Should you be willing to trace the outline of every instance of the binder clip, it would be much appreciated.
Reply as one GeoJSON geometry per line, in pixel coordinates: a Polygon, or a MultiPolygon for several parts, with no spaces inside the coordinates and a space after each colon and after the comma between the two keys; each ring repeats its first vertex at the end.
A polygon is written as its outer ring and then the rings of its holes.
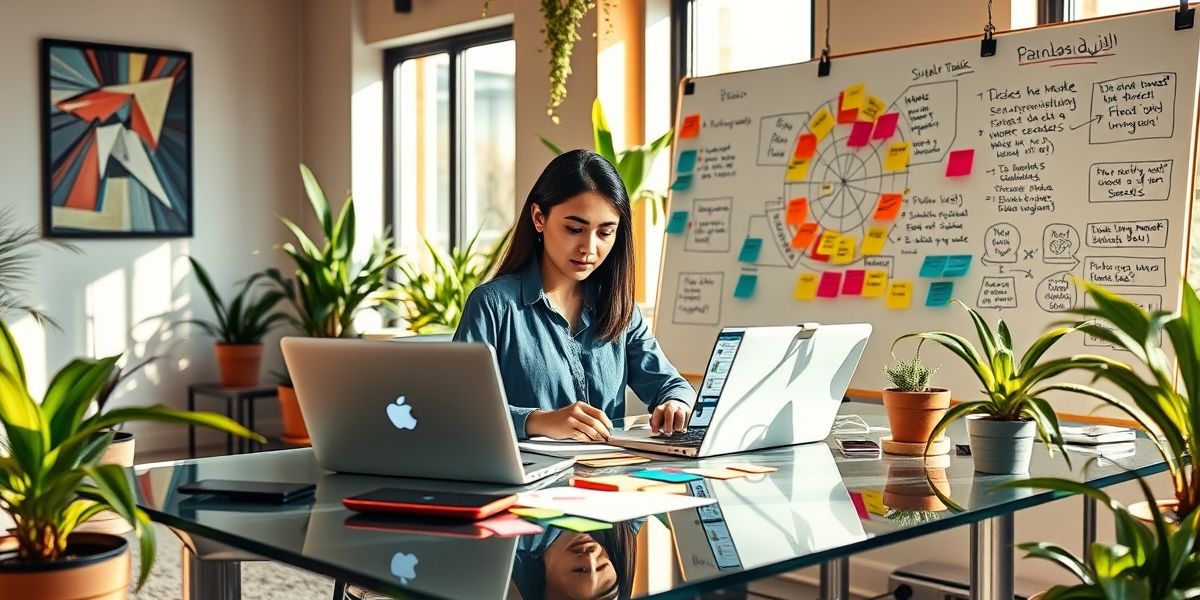
{"type": "Polygon", "coordinates": [[[828,49],[823,49],[818,67],[818,77],[825,77],[830,74],[831,66],[831,61],[828,49]]]}
{"type": "Polygon", "coordinates": [[[1183,0],[1178,11],[1174,14],[1174,28],[1176,31],[1190,29],[1194,26],[1195,9],[1191,8],[1187,8],[1186,0],[1183,0]]]}
{"type": "Polygon", "coordinates": [[[984,30],[984,36],[981,42],[980,57],[990,57],[996,55],[997,43],[993,36],[994,27],[989,24],[984,30]]]}

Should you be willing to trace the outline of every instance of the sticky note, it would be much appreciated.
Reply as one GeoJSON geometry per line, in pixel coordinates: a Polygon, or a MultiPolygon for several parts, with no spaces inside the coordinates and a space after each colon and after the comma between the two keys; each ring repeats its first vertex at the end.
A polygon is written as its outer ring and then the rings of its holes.
{"type": "Polygon", "coordinates": [[[939,307],[948,305],[952,297],[954,284],[952,281],[939,281],[931,283],[926,299],[925,306],[930,307],[939,307]]]}
{"type": "Polygon", "coordinates": [[[809,120],[809,129],[818,141],[824,138],[833,128],[835,124],[834,116],[826,106],[822,106],[814,116],[809,120]]]}
{"type": "Polygon", "coordinates": [[[842,235],[838,238],[836,247],[831,257],[831,264],[847,264],[853,261],[857,244],[856,237],[842,235]]]}
{"type": "Polygon", "coordinates": [[[842,275],[840,272],[828,271],[822,273],[817,293],[818,297],[827,298],[834,298],[838,296],[840,292],[842,275]]]}
{"type": "Polygon", "coordinates": [[[524,535],[534,535],[544,532],[543,528],[537,524],[525,520],[512,515],[502,515],[504,516],[495,517],[476,523],[476,526],[483,528],[490,531],[500,537],[514,537],[524,535]]]}
{"type": "Polygon", "coordinates": [[[883,492],[879,490],[863,490],[861,494],[864,505],[868,512],[879,516],[887,515],[888,509],[883,502],[883,492]]]}
{"type": "Polygon", "coordinates": [[[613,524],[579,517],[563,517],[549,522],[549,525],[555,526],[561,528],[583,533],[594,531],[611,529],[613,524]]]}
{"type": "Polygon", "coordinates": [[[844,273],[841,295],[857,296],[861,295],[863,290],[866,274],[866,270],[849,270],[844,273]]]}
{"type": "Polygon", "coordinates": [[[910,142],[901,142],[889,146],[886,152],[886,156],[884,162],[884,172],[897,172],[907,170],[910,151],[910,142]]]}
{"type": "Polygon", "coordinates": [[[533,508],[513,508],[508,511],[518,516],[537,520],[542,520],[564,516],[563,512],[551,509],[533,508]]]}
{"type": "Polygon", "coordinates": [[[738,280],[734,292],[734,298],[745,299],[753,297],[757,282],[757,276],[753,274],[741,274],[738,280]]]}
{"type": "Polygon", "coordinates": [[[646,480],[625,475],[613,475],[598,477],[576,477],[571,479],[570,484],[575,487],[605,491],[636,491],[653,484],[646,480]]]}
{"type": "Polygon", "coordinates": [[[838,124],[846,124],[855,122],[857,119],[858,107],[848,108],[844,107],[844,92],[839,93],[838,102],[838,112],[836,120],[838,124]]]}
{"type": "Polygon", "coordinates": [[[864,238],[861,249],[861,253],[865,256],[877,255],[881,253],[886,243],[888,228],[875,225],[874,227],[869,227],[864,238]]]}
{"type": "Polygon", "coordinates": [[[794,153],[793,158],[798,159],[811,159],[815,153],[818,141],[817,136],[811,133],[805,133],[798,137],[794,153]]]}
{"type": "Polygon", "coordinates": [[[919,277],[930,278],[941,278],[946,267],[947,257],[943,255],[935,255],[925,257],[919,273],[919,277]]]}
{"type": "Polygon", "coordinates": [[[795,198],[788,201],[787,208],[786,223],[790,225],[803,225],[807,219],[808,213],[808,202],[807,198],[795,198]]]}
{"type": "Polygon", "coordinates": [[[820,224],[813,222],[809,222],[799,226],[791,242],[791,247],[797,249],[806,249],[812,244],[820,224]]]}
{"type": "Polygon", "coordinates": [[[888,308],[897,309],[905,309],[909,308],[911,302],[912,288],[912,283],[907,281],[892,281],[888,288],[886,304],[888,308]]]}
{"type": "Polygon", "coordinates": [[[763,242],[762,238],[746,238],[740,251],[738,260],[741,262],[753,263],[757,260],[761,252],[763,242]]]}
{"type": "Polygon", "coordinates": [[[740,463],[738,464],[726,465],[726,468],[754,474],[761,474],[777,472],[778,468],[757,465],[746,463],[740,463]]]}
{"type": "Polygon", "coordinates": [[[677,471],[669,471],[654,469],[648,469],[631,473],[629,474],[633,477],[669,483],[684,483],[701,479],[701,477],[694,475],[677,471]]]}
{"type": "Polygon", "coordinates": [[[812,159],[798,159],[790,162],[786,172],[785,181],[803,181],[807,180],[809,166],[812,159]]]}
{"type": "Polygon", "coordinates": [[[903,195],[894,193],[885,193],[881,194],[879,202],[873,216],[874,220],[888,221],[896,218],[903,202],[903,195]]]}
{"type": "Polygon", "coordinates": [[[869,95],[863,105],[859,110],[858,121],[874,122],[882,114],[886,107],[885,103],[880,99],[874,96],[869,95]]]}
{"type": "Polygon", "coordinates": [[[684,468],[684,472],[702,476],[706,478],[724,480],[745,477],[750,473],[724,468],[684,468]]]}
{"type": "Polygon", "coordinates": [[[870,514],[867,510],[861,494],[860,492],[851,491],[849,494],[858,516],[862,521],[870,521],[870,514]]]}
{"type": "Polygon", "coordinates": [[[950,153],[945,175],[948,177],[957,177],[969,175],[972,170],[974,153],[974,149],[965,149],[961,150],[955,150],[950,153]]]}
{"type": "Polygon", "coordinates": [[[842,91],[842,102],[841,109],[858,109],[862,106],[866,96],[865,89],[865,84],[861,83],[848,86],[842,91]]]}
{"type": "Polygon", "coordinates": [[[862,296],[871,298],[882,297],[887,289],[887,272],[883,270],[870,270],[866,272],[866,277],[862,291],[862,296]]]}
{"type": "Polygon", "coordinates": [[[821,235],[820,241],[816,251],[820,254],[831,256],[836,250],[839,236],[839,232],[831,230],[825,230],[821,235]]]}
{"type": "Polygon", "coordinates": [[[876,117],[875,125],[872,136],[872,140],[886,140],[891,138],[894,134],[898,123],[899,113],[886,113],[876,117]]]}
{"type": "Polygon", "coordinates": [[[685,116],[680,127],[679,136],[682,139],[694,138],[698,136],[701,125],[699,113],[685,116]]]}
{"type": "Polygon", "coordinates": [[[678,191],[683,191],[689,189],[691,186],[693,175],[691,174],[682,174],[677,176],[676,180],[671,186],[671,190],[678,191]]]}
{"type": "Polygon", "coordinates": [[[794,292],[794,297],[798,300],[807,301],[812,300],[816,297],[818,285],[818,276],[814,273],[802,273],[799,277],[794,292]]]}
{"type": "Polygon", "coordinates": [[[873,127],[873,123],[862,121],[856,121],[853,125],[846,145],[851,148],[856,148],[865,146],[868,144],[873,127]]]}
{"type": "Polygon", "coordinates": [[[972,262],[972,255],[952,255],[947,257],[945,266],[942,277],[961,277],[966,275],[972,262]]]}
{"type": "Polygon", "coordinates": [[[697,158],[697,152],[694,150],[688,150],[680,153],[677,163],[676,170],[676,174],[691,174],[695,169],[697,158]]]}
{"type": "Polygon", "coordinates": [[[832,194],[834,190],[834,183],[830,181],[824,181],[821,185],[819,193],[819,197],[824,197],[828,196],[832,194]]]}
{"type": "Polygon", "coordinates": [[[666,226],[665,230],[668,235],[677,235],[685,232],[689,215],[687,211],[675,211],[672,214],[666,226]]]}

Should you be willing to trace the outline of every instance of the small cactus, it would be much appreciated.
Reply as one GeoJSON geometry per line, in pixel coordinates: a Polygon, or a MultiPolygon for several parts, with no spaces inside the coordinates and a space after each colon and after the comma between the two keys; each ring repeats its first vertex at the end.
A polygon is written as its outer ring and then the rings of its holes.
{"type": "Polygon", "coordinates": [[[928,390],[930,380],[939,367],[930,368],[923,363],[918,356],[910,360],[899,360],[893,365],[884,365],[885,373],[894,390],[906,392],[922,392],[928,390]]]}

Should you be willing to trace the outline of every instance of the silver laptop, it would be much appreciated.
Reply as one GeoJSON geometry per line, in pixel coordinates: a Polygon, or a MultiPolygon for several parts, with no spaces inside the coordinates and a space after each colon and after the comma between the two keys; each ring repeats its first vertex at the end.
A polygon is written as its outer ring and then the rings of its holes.
{"type": "Polygon", "coordinates": [[[328,470],[363,474],[475,481],[518,485],[532,482],[571,467],[574,459],[519,451],[493,350],[489,345],[457,342],[401,343],[369,340],[284,337],[280,342],[319,466],[328,470]]]}
{"type": "Polygon", "coordinates": [[[623,425],[614,424],[615,433],[608,443],[626,448],[693,457],[704,457],[818,441],[828,437],[841,402],[873,329],[870,324],[846,324],[824,325],[810,323],[805,325],[766,327],[726,327],[719,332],[686,433],[670,436],[654,435],[646,425],[623,430],[623,425]]]}

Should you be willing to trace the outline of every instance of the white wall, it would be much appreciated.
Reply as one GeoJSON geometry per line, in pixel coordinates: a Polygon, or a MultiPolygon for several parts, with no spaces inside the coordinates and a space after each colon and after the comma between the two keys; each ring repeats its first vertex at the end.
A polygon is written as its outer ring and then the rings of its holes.
{"type": "MultiPolygon", "coordinates": [[[[283,266],[274,244],[285,239],[277,214],[292,215],[300,205],[299,162],[299,11],[292,0],[39,0],[35,2],[5,2],[0,11],[0,108],[0,180],[4,185],[0,205],[12,207],[25,223],[38,224],[41,212],[38,39],[49,37],[185,50],[193,53],[194,124],[194,238],[163,240],[80,240],[80,254],[43,250],[30,298],[57,319],[63,329],[42,331],[24,319],[15,324],[37,394],[47,377],[75,356],[124,352],[130,360],[161,353],[169,357],[135,377],[115,402],[120,405],[166,404],[183,407],[187,383],[216,379],[210,340],[188,328],[166,330],[167,322],[188,315],[211,316],[211,310],[189,272],[184,254],[198,257],[219,285],[231,288],[232,282],[272,263],[283,266]]],[[[181,427],[139,426],[139,451],[182,447],[187,444],[181,427]]],[[[272,402],[258,412],[260,431],[273,432],[278,411],[272,402]]],[[[268,344],[268,368],[281,366],[277,345],[268,344]]]]}

